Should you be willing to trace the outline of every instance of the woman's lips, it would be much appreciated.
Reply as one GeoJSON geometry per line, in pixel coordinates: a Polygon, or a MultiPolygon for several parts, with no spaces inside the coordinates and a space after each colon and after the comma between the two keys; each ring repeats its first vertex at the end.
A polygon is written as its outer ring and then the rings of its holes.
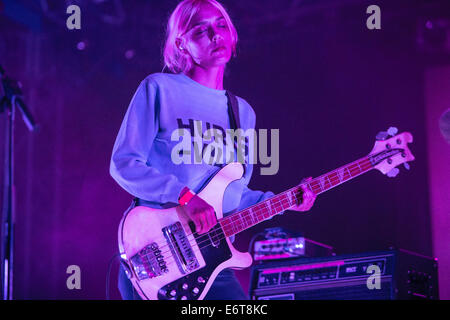
{"type": "Polygon", "coordinates": [[[225,46],[220,46],[216,48],[211,52],[216,52],[220,50],[225,50],[226,49],[225,46]]]}

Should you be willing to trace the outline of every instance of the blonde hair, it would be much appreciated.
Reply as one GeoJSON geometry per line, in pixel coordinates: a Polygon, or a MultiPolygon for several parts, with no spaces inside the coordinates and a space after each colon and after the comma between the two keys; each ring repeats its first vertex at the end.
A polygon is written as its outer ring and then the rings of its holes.
{"type": "Polygon", "coordinates": [[[210,4],[219,10],[224,18],[230,31],[232,40],[232,50],[235,57],[236,53],[236,46],[238,39],[237,32],[228,14],[223,6],[215,0],[185,0],[180,2],[172,13],[168,21],[166,33],[166,39],[163,52],[165,67],[169,68],[174,73],[178,73],[185,72],[191,69],[193,65],[193,61],[190,55],[183,54],[177,46],[176,41],[179,38],[186,32],[193,16],[201,9],[202,5],[210,4]]]}

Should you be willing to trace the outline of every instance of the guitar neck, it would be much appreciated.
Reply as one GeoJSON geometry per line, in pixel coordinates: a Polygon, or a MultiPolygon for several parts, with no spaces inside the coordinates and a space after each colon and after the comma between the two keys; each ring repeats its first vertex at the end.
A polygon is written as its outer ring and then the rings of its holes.
{"type": "MultiPolygon", "coordinates": [[[[296,186],[266,200],[219,220],[219,222],[226,236],[229,237],[245,230],[276,215],[281,213],[296,205],[302,198],[302,190],[300,186],[296,186]]],[[[329,190],[362,174],[370,170],[374,167],[367,156],[311,180],[305,185],[317,195],[329,190]]]]}

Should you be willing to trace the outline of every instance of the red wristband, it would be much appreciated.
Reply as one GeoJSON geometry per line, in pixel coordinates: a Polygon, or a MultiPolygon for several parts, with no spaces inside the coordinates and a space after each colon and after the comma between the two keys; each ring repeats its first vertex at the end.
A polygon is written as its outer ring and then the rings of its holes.
{"type": "Polygon", "coordinates": [[[180,205],[186,205],[196,194],[188,188],[186,187],[182,190],[181,194],[183,195],[178,200],[180,205]]]}

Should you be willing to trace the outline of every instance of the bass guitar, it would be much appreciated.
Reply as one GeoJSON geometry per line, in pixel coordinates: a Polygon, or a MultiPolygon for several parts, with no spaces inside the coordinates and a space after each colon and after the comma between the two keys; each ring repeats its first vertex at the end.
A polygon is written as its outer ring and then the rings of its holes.
{"type": "MultiPolygon", "coordinates": [[[[302,200],[302,189],[299,185],[245,209],[224,217],[222,213],[222,204],[224,191],[231,182],[241,178],[243,174],[243,165],[234,161],[220,169],[198,195],[215,209],[218,223],[207,233],[197,234],[192,222],[188,220],[180,206],[164,209],[154,209],[142,206],[136,206],[125,214],[120,223],[118,232],[119,250],[129,278],[141,298],[147,300],[199,300],[204,298],[217,275],[225,268],[243,269],[253,264],[251,254],[237,251],[230,242],[230,237],[291,208],[302,200]]],[[[380,133],[371,152],[366,156],[311,180],[304,184],[318,195],[371,170],[376,169],[392,178],[400,170],[396,167],[403,163],[409,169],[408,162],[414,158],[407,145],[414,139],[408,131],[397,135],[395,128],[390,128],[389,134],[385,132],[380,133]]]]}

